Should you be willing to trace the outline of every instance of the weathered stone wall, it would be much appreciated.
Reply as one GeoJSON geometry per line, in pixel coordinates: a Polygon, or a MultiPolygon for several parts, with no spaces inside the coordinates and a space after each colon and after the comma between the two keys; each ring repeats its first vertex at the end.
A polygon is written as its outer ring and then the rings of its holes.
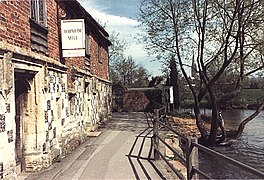
{"type": "Polygon", "coordinates": [[[84,81],[83,77],[79,76],[80,77],[75,77],[73,84],[74,91],[73,91],[69,94],[68,95],[69,106],[67,121],[64,122],[64,127],[62,130],[62,136],[60,140],[61,142],[62,151],[62,155],[64,156],[73,150],[76,146],[82,142],[83,142],[85,136],[84,129],[84,115],[85,117],[84,110],[84,81]]]}
{"type": "Polygon", "coordinates": [[[48,167],[59,158],[63,158],[85,140],[87,133],[96,129],[99,123],[104,120],[108,119],[111,113],[111,83],[95,76],[91,76],[85,75],[80,72],[76,74],[73,84],[74,90],[68,92],[67,81],[67,74],[64,68],[56,68],[42,64],[36,64],[28,65],[31,63],[17,59],[13,59],[12,53],[5,53],[0,61],[2,72],[6,70],[13,75],[7,76],[1,73],[0,80],[2,83],[0,94],[0,138],[1,142],[0,149],[0,171],[0,178],[6,178],[15,177],[15,174],[21,170],[16,164],[15,157],[15,149],[16,129],[15,118],[16,114],[15,93],[19,87],[15,87],[15,81],[14,77],[22,72],[30,75],[28,82],[29,89],[23,102],[23,112],[20,114],[23,128],[21,128],[23,149],[23,167],[26,172],[34,172],[48,167]],[[1,156],[9,152],[7,156],[1,156]]]}
{"type": "Polygon", "coordinates": [[[15,176],[15,156],[14,151],[15,143],[14,138],[15,140],[15,120],[14,122],[15,116],[14,91],[13,84],[13,80],[14,82],[13,76],[9,76],[8,74],[13,74],[13,69],[11,61],[12,59],[12,53],[6,53],[1,57],[0,55],[0,113],[0,168],[0,179],[7,177],[11,177],[15,176]]]}
{"type": "MultiPolygon", "coordinates": [[[[21,171],[34,172],[48,167],[56,160],[64,157],[75,149],[78,145],[84,141],[88,132],[95,130],[100,122],[109,118],[111,114],[111,85],[108,74],[108,49],[107,44],[102,44],[102,62],[98,64],[98,59],[94,59],[96,62],[93,67],[94,74],[86,71],[85,62],[85,58],[71,58],[64,64],[60,63],[59,31],[57,15],[57,1],[53,0],[47,0],[47,24],[48,28],[47,40],[48,54],[44,55],[31,49],[30,32],[30,23],[29,19],[30,11],[30,5],[29,1],[0,1],[0,114],[0,179],[15,179],[21,171]],[[18,139],[20,143],[16,146],[18,139]]],[[[99,41],[93,41],[91,48],[96,48],[99,41]]],[[[97,53],[94,57],[98,56],[98,48],[90,53],[97,53]]]]}

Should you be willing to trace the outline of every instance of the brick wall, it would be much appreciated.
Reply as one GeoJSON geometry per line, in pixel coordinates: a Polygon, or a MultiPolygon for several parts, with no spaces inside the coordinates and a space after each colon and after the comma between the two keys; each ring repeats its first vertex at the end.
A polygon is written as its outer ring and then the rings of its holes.
{"type": "MultiPolygon", "coordinates": [[[[29,23],[30,15],[30,1],[0,1],[0,41],[26,49],[31,51],[30,30],[30,21],[29,23]]],[[[55,0],[47,0],[46,3],[48,20],[47,18],[48,32],[48,45],[49,57],[59,60],[59,45],[58,47],[59,42],[57,22],[57,6],[55,0]]]]}
{"type": "Polygon", "coordinates": [[[140,112],[144,111],[144,110],[149,103],[150,102],[148,98],[146,96],[144,91],[127,91],[124,93],[123,102],[123,111],[132,112],[140,112]]]}
{"type": "MultiPolygon", "coordinates": [[[[76,18],[83,18],[78,11],[74,10],[77,1],[64,1],[46,0],[47,12],[47,28],[42,28],[35,22],[30,20],[30,0],[4,1],[0,1],[0,82],[0,91],[4,92],[0,97],[0,179],[16,179],[16,172],[25,171],[38,171],[51,165],[57,158],[62,157],[74,149],[86,137],[86,133],[95,129],[100,121],[106,119],[110,116],[111,94],[111,84],[101,79],[108,79],[108,57],[107,50],[109,42],[102,44],[102,63],[99,63],[97,58],[98,54],[97,43],[99,42],[92,39],[93,45],[91,49],[96,45],[96,49],[93,53],[94,70],[96,75],[102,78],[93,77],[88,71],[85,71],[85,58],[65,58],[65,63],[68,68],[58,62],[60,57],[60,36],[59,19],[57,14],[64,15],[62,9],[58,7],[56,2],[66,3],[70,15],[76,13],[76,18]],[[21,162],[16,162],[16,154],[21,158],[21,162]],[[17,111],[15,107],[21,107],[21,112],[17,111]],[[15,101],[19,94],[20,100],[15,101]],[[39,38],[45,42],[40,43],[39,38]],[[20,95],[20,89],[25,89],[23,90],[20,95]],[[24,126],[17,126],[22,123],[24,126]],[[41,51],[43,47],[45,51],[41,51]],[[50,57],[46,57],[47,53],[50,57]]],[[[86,25],[94,29],[88,33],[94,33],[102,42],[107,41],[104,37],[108,33],[100,34],[102,29],[87,16],[87,21],[94,26],[86,25]]]]}
{"type": "Polygon", "coordinates": [[[92,36],[91,41],[91,69],[94,74],[99,77],[104,79],[109,80],[108,65],[108,48],[106,44],[102,43],[101,44],[101,54],[102,62],[99,62],[98,55],[98,43],[99,43],[96,37],[92,36]]]}
{"type": "Polygon", "coordinates": [[[59,50],[59,35],[58,30],[59,30],[58,26],[57,11],[57,3],[53,0],[46,0],[47,14],[48,20],[47,18],[48,31],[49,29],[48,36],[48,44],[49,56],[55,59],[59,60],[59,55],[60,57],[59,50]]]}
{"type": "Polygon", "coordinates": [[[14,45],[25,48],[30,49],[30,35],[29,14],[30,10],[29,5],[29,1],[1,1],[0,4],[0,41],[14,45]]]}

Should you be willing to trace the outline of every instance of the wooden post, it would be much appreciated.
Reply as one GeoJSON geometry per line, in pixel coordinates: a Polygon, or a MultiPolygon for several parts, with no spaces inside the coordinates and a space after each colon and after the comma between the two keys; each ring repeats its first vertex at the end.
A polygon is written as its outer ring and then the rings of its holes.
{"type": "Polygon", "coordinates": [[[158,134],[159,126],[158,121],[159,117],[159,113],[158,109],[155,109],[154,111],[154,115],[153,130],[153,138],[154,154],[154,160],[159,160],[160,158],[158,151],[159,151],[159,140],[157,136],[159,133],[158,134]]]}
{"type": "Polygon", "coordinates": [[[192,162],[192,148],[193,148],[191,143],[191,139],[189,138],[187,138],[186,142],[185,151],[186,161],[187,177],[188,180],[192,179],[192,165],[193,167],[192,162]]]}
{"type": "MultiPolygon", "coordinates": [[[[191,154],[192,160],[191,158],[192,162],[192,167],[196,167],[196,169],[199,169],[199,159],[198,148],[196,148],[192,146],[192,150],[191,154]]],[[[193,173],[192,171],[192,179],[199,179],[199,175],[197,173],[193,173]]],[[[191,141],[197,144],[198,143],[198,139],[196,138],[192,138],[191,141]]]]}
{"type": "Polygon", "coordinates": [[[199,169],[198,154],[198,149],[193,147],[192,142],[197,143],[197,139],[195,138],[188,138],[186,144],[186,148],[185,152],[186,158],[187,177],[188,180],[191,179],[198,179],[197,175],[193,173],[193,169],[194,165],[197,169],[199,169]]]}

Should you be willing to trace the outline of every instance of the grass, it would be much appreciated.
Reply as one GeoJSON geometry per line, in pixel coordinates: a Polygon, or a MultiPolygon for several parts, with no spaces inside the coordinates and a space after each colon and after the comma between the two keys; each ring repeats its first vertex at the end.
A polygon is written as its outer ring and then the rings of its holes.
{"type": "Polygon", "coordinates": [[[248,105],[255,104],[259,104],[263,102],[264,100],[264,89],[243,89],[240,94],[239,94],[237,98],[235,98],[235,101],[237,101],[244,104],[250,104],[248,105]]]}
{"type": "MultiPolygon", "coordinates": [[[[240,108],[247,108],[254,109],[264,101],[264,89],[242,89],[242,90],[237,97],[227,103],[226,106],[230,106],[230,103],[233,107],[240,108]]],[[[191,93],[188,93],[184,92],[186,93],[182,96],[182,103],[181,101],[182,106],[187,107],[192,107],[194,103],[191,93]]],[[[210,108],[207,102],[206,101],[202,101],[201,103],[201,107],[205,107],[210,108]]]]}

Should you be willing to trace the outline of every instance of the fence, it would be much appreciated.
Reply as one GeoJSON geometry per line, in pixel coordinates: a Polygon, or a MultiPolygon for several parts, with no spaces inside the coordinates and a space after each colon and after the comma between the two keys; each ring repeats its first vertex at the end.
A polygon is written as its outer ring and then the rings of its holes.
{"type": "Polygon", "coordinates": [[[173,152],[174,156],[178,158],[183,163],[187,170],[187,179],[196,179],[198,175],[203,177],[201,178],[213,179],[211,177],[201,170],[200,170],[197,162],[195,165],[194,160],[198,158],[198,151],[202,151],[207,154],[222,158],[224,160],[228,163],[230,163],[240,168],[257,176],[262,179],[264,179],[264,173],[258,170],[233,159],[213,150],[202,145],[198,144],[196,139],[192,139],[184,136],[175,130],[167,123],[166,116],[166,108],[162,106],[162,108],[154,110],[154,115],[151,119],[153,123],[153,137],[154,155],[154,159],[157,160],[161,157],[177,176],[181,179],[186,179],[166,158],[160,150],[159,147],[159,143],[161,142],[168,148],[173,152]],[[182,155],[173,147],[167,143],[165,141],[159,134],[160,128],[165,128],[178,136],[181,140],[181,148],[183,149],[184,155],[182,155]]]}

